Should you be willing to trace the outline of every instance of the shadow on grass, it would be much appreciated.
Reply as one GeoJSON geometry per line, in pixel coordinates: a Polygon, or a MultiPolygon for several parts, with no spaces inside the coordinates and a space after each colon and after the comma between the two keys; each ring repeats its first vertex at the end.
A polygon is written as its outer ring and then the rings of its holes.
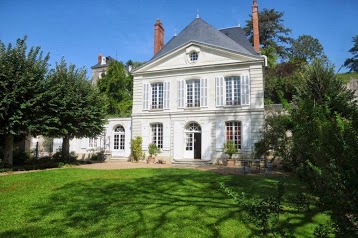
{"type": "MultiPolygon", "coordinates": [[[[0,237],[155,237],[257,237],[257,230],[250,224],[241,220],[239,207],[220,188],[218,182],[224,182],[253,196],[261,196],[272,191],[278,179],[250,176],[222,176],[212,173],[181,169],[152,169],[152,174],[142,177],[114,178],[108,179],[103,178],[71,182],[53,191],[51,195],[45,200],[39,201],[31,207],[26,217],[27,224],[21,228],[10,230],[0,233],[0,237]]],[[[311,219],[303,214],[291,215],[300,222],[293,226],[301,226],[311,219]]],[[[148,170],[136,169],[137,172],[145,174],[148,170]]]]}

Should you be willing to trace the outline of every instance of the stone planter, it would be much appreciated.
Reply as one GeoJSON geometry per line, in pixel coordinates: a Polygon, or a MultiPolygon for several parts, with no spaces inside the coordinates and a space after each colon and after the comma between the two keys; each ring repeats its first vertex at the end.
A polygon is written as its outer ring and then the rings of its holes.
{"type": "Polygon", "coordinates": [[[233,159],[227,159],[227,163],[226,166],[229,167],[234,167],[235,165],[235,160],[233,159]]]}
{"type": "Polygon", "coordinates": [[[153,157],[149,156],[147,160],[147,164],[154,164],[155,162],[155,157],[153,157]]]}

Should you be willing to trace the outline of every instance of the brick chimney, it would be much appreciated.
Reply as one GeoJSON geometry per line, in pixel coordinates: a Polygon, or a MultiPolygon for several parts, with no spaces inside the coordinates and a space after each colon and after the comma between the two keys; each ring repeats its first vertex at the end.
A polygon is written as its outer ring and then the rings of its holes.
{"type": "Polygon", "coordinates": [[[258,54],[260,52],[260,48],[259,31],[259,25],[258,12],[258,8],[257,1],[255,0],[253,2],[252,9],[252,13],[253,31],[253,42],[254,48],[258,54]]]}
{"type": "Polygon", "coordinates": [[[98,58],[98,64],[101,64],[102,60],[102,55],[103,54],[99,53],[98,58]]]}
{"type": "Polygon", "coordinates": [[[154,55],[155,55],[163,48],[164,44],[164,29],[162,24],[158,18],[154,26],[154,55]]]}

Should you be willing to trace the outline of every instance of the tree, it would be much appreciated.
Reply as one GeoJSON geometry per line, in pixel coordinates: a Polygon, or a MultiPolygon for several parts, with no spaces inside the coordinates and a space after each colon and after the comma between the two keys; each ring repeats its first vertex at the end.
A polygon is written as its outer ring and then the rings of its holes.
{"type": "Polygon", "coordinates": [[[127,73],[122,63],[115,61],[113,61],[109,64],[107,72],[103,78],[99,79],[98,84],[98,88],[101,93],[105,95],[106,106],[106,110],[107,114],[111,115],[115,115],[123,117],[130,116],[132,109],[133,87],[133,76],[127,73]]]}
{"type": "MultiPolygon", "coordinates": [[[[262,49],[272,48],[276,50],[273,53],[271,49],[271,54],[276,54],[282,58],[285,58],[287,54],[285,47],[285,44],[289,44],[291,42],[291,38],[288,36],[291,31],[291,29],[285,27],[283,23],[284,22],[283,17],[285,12],[279,12],[274,9],[268,9],[264,8],[263,10],[258,12],[259,20],[259,34],[260,42],[262,49]]],[[[253,42],[253,30],[252,17],[250,14],[250,20],[246,20],[246,26],[243,28],[251,43],[253,42]]]]}
{"type": "Polygon", "coordinates": [[[353,36],[353,41],[354,45],[353,46],[348,52],[350,52],[353,56],[352,58],[348,58],[344,63],[344,65],[345,67],[350,69],[350,72],[355,71],[353,72],[358,72],[358,36],[357,34],[354,38],[353,36]]]}
{"type": "Polygon", "coordinates": [[[297,38],[298,39],[292,40],[291,47],[289,50],[290,54],[289,52],[290,61],[295,61],[312,62],[313,59],[318,58],[324,56],[323,49],[323,47],[319,41],[319,40],[309,35],[302,35],[297,38]]]}
{"type": "Polygon", "coordinates": [[[13,163],[13,143],[15,135],[23,135],[28,133],[30,128],[35,125],[38,117],[41,117],[40,111],[35,110],[40,102],[39,97],[42,92],[41,88],[42,82],[47,72],[48,67],[49,53],[44,56],[39,47],[31,47],[29,52],[26,44],[27,36],[22,39],[17,39],[15,47],[10,44],[6,47],[2,41],[0,41],[0,90],[1,94],[0,101],[0,134],[4,135],[5,139],[4,152],[4,161],[11,166],[13,163]]]}
{"type": "Polygon", "coordinates": [[[63,137],[62,150],[62,157],[65,161],[69,159],[69,140],[75,137],[79,138],[86,137],[95,137],[103,132],[105,114],[103,110],[104,106],[103,100],[99,92],[86,78],[86,70],[83,68],[77,69],[74,64],[67,65],[63,58],[60,63],[56,63],[55,69],[51,69],[44,83],[43,87],[46,92],[42,97],[43,105],[41,105],[44,114],[38,127],[33,128],[34,133],[41,134],[51,137],[63,137]]]}
{"type": "Polygon", "coordinates": [[[343,82],[338,79],[331,64],[323,59],[315,59],[311,65],[307,65],[302,74],[301,83],[298,87],[297,93],[291,105],[285,103],[286,112],[282,114],[276,113],[266,121],[265,130],[263,134],[264,138],[257,144],[255,149],[259,155],[274,151],[272,155],[282,157],[285,163],[296,170],[297,174],[309,187],[319,199],[319,208],[329,212],[336,226],[337,237],[357,237],[358,233],[357,221],[358,217],[358,181],[356,177],[358,170],[358,108],[352,91],[347,90],[343,82]],[[292,137],[288,138],[286,132],[292,132],[292,137]]]}
{"type": "Polygon", "coordinates": [[[292,131],[293,145],[293,151],[299,168],[298,173],[320,199],[320,206],[331,213],[332,218],[337,226],[337,237],[357,237],[358,233],[357,221],[358,217],[358,181],[356,177],[358,170],[358,109],[352,91],[347,90],[343,82],[336,77],[333,67],[328,63],[321,60],[315,60],[305,71],[302,85],[290,112],[294,126],[292,131]]]}

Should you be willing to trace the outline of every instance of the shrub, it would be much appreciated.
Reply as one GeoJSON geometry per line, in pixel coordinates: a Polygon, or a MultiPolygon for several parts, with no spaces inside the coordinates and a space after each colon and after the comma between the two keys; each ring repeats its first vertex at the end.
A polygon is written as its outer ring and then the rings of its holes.
{"type": "Polygon", "coordinates": [[[152,144],[149,144],[148,148],[148,152],[151,158],[153,155],[155,156],[160,153],[160,147],[159,149],[155,143],[150,143],[152,144]]]}
{"type": "Polygon", "coordinates": [[[143,159],[142,141],[142,137],[138,136],[131,140],[131,159],[135,161],[140,161],[138,160],[143,159]]]}
{"type": "Polygon", "coordinates": [[[231,160],[233,154],[237,154],[238,153],[238,149],[236,147],[235,143],[231,140],[227,141],[224,145],[224,147],[223,152],[228,155],[231,160]]]}

